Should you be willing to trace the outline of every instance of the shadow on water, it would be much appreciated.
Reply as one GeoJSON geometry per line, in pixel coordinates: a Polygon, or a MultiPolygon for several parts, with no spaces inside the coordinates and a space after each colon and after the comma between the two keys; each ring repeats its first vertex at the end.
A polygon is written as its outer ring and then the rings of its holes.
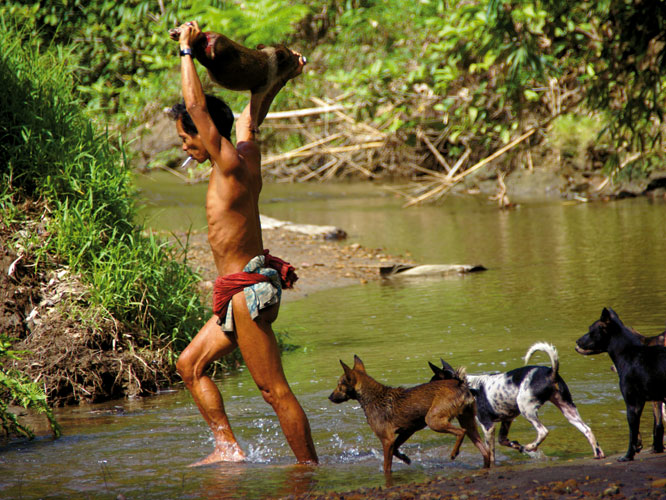
{"type": "MultiPolygon", "coordinates": [[[[578,206],[550,203],[504,213],[478,200],[450,199],[445,206],[402,210],[397,199],[368,193],[358,186],[327,186],[312,194],[313,187],[266,187],[262,212],[273,217],[300,222],[337,225],[350,232],[350,241],[396,253],[410,252],[416,262],[482,264],[489,270],[462,277],[435,280],[380,282],[323,291],[283,304],[276,328],[287,331],[298,349],[283,356],[286,374],[309,419],[322,466],[313,468],[296,466],[273,413],[260,396],[246,370],[218,380],[236,434],[249,456],[249,463],[214,465],[193,469],[186,466],[211,452],[213,439],[186,390],[179,389],[149,398],[57,410],[65,434],[57,442],[43,436],[32,442],[16,442],[0,447],[0,498],[115,498],[119,493],[129,498],[261,498],[384,485],[381,448],[356,401],[333,405],[326,399],[342,372],[338,359],[351,364],[354,354],[361,356],[370,375],[385,384],[409,386],[424,382],[431,376],[426,362],[443,358],[455,366],[465,365],[469,373],[505,371],[522,365],[525,352],[534,341],[552,342],[560,352],[561,370],[584,420],[590,425],[607,455],[625,450],[627,431],[623,402],[607,356],[582,357],[572,347],[605,306],[612,306],[625,322],[648,336],[663,331],[666,293],[666,223],[666,205],[640,200],[578,206]]],[[[412,459],[412,465],[394,463],[394,485],[481,468],[482,460],[476,449],[466,440],[456,461],[448,460],[454,438],[425,430],[414,435],[401,449],[412,459]]],[[[539,416],[551,432],[534,458],[497,446],[498,464],[546,463],[593,456],[585,437],[570,425],[553,405],[545,404],[539,416]]],[[[524,418],[516,418],[510,437],[524,443],[532,440],[535,432],[524,418]]],[[[193,209],[183,230],[201,216],[200,193],[194,194],[190,203],[185,195],[179,200],[193,209]]],[[[159,210],[170,211],[167,194],[152,196],[165,206],[150,214],[156,226],[160,224],[159,210]]],[[[642,424],[645,443],[650,443],[651,411],[645,411],[642,424]]],[[[548,364],[543,352],[532,359],[533,363],[548,364]]]]}

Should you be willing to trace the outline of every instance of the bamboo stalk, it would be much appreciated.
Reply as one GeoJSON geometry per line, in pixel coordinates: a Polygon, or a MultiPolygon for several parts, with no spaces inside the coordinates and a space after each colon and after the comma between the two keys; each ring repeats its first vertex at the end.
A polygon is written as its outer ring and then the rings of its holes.
{"type": "Polygon", "coordinates": [[[462,173],[455,176],[443,183],[441,185],[403,205],[406,208],[417,204],[431,197],[449,190],[456,184],[472,173],[478,170],[493,160],[497,158],[529,137],[536,132],[537,127],[534,127],[511,142],[477,163],[462,173]]]}
{"type": "Polygon", "coordinates": [[[264,161],[262,165],[267,165],[281,161],[296,158],[305,158],[317,155],[330,155],[339,153],[360,151],[366,149],[370,149],[379,148],[384,146],[384,142],[374,141],[360,144],[319,149],[313,151],[309,150],[301,151],[294,150],[278,155],[269,158],[264,161]]]}
{"type": "Polygon", "coordinates": [[[446,176],[447,180],[450,180],[451,178],[455,173],[464,163],[470,155],[472,150],[468,147],[465,152],[458,160],[454,166],[451,170],[446,176]]]}
{"type": "Polygon", "coordinates": [[[282,119],[296,117],[300,117],[323,114],[343,110],[343,106],[339,104],[331,105],[325,103],[319,107],[311,108],[305,108],[297,110],[274,112],[267,113],[265,119],[282,119]]]}
{"type": "MultiPolygon", "coordinates": [[[[377,129],[366,124],[357,122],[352,118],[345,114],[340,111],[334,111],[334,113],[342,118],[349,123],[353,124],[359,127],[367,130],[384,138],[388,135],[377,129]]],[[[322,106],[329,106],[326,102],[319,98],[314,96],[310,98],[315,104],[322,106]]]]}
{"type": "Polygon", "coordinates": [[[299,182],[303,182],[309,180],[309,179],[318,175],[340,161],[336,157],[322,166],[315,170],[311,171],[307,174],[299,178],[299,182]]]}
{"type": "Polygon", "coordinates": [[[456,183],[487,164],[497,158],[523,141],[528,138],[536,132],[537,127],[534,127],[506,145],[487,157],[468,169],[464,172],[452,178],[452,182],[456,183]]]}
{"type": "Polygon", "coordinates": [[[423,173],[425,173],[431,176],[439,179],[443,180],[447,179],[445,175],[438,172],[421,166],[416,163],[409,163],[409,167],[415,170],[417,170],[423,173]]]}
{"type": "Polygon", "coordinates": [[[423,132],[420,128],[417,131],[417,137],[424,142],[427,147],[435,157],[438,162],[444,167],[447,173],[451,171],[451,167],[448,164],[445,159],[437,149],[423,132]]]}

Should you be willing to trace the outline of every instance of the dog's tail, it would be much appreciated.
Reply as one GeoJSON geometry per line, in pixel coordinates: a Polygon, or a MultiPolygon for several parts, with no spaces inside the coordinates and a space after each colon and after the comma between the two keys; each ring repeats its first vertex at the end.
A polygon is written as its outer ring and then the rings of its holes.
{"type": "Polygon", "coordinates": [[[553,378],[558,374],[559,366],[559,362],[558,353],[556,349],[553,345],[543,342],[538,342],[531,346],[528,350],[524,358],[525,364],[527,364],[532,355],[537,351],[542,351],[546,353],[550,357],[553,374],[553,378]]]}
{"type": "Polygon", "coordinates": [[[458,380],[461,385],[465,387],[468,387],[468,383],[467,376],[466,367],[463,366],[456,368],[453,377],[453,379],[458,380]]]}

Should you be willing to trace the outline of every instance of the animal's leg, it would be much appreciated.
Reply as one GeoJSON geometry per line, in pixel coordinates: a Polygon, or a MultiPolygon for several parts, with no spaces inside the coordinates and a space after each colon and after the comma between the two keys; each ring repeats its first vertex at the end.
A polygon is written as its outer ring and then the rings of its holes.
{"type": "Polygon", "coordinates": [[[406,432],[399,433],[395,441],[393,449],[393,455],[401,460],[407,464],[411,463],[409,457],[399,451],[399,447],[413,434],[413,431],[404,431],[406,432]]]}
{"type": "Polygon", "coordinates": [[[465,430],[461,428],[457,427],[450,423],[450,416],[445,413],[438,414],[431,409],[426,416],[425,420],[428,427],[437,432],[454,434],[457,438],[450,456],[452,460],[459,454],[459,450],[465,435],[465,430]]]}
{"type": "Polygon", "coordinates": [[[637,451],[637,442],[640,423],[640,419],[645,401],[637,403],[626,403],[626,411],[629,428],[629,443],[628,450],[625,456],[619,458],[618,461],[622,462],[633,460],[634,456],[637,451]]]}
{"type": "Polygon", "coordinates": [[[266,92],[251,93],[250,104],[250,115],[251,121],[250,126],[252,131],[256,133],[259,129],[260,119],[260,115],[262,108],[263,102],[266,92]]]}
{"type": "Polygon", "coordinates": [[[500,444],[517,450],[522,453],[525,451],[523,446],[519,442],[515,441],[510,441],[508,438],[508,433],[513,420],[505,420],[501,422],[499,437],[498,439],[500,444]]]}
{"type": "Polygon", "coordinates": [[[479,422],[484,435],[484,439],[485,443],[489,450],[491,462],[494,464],[495,462],[495,423],[491,422],[479,422]]]}
{"type": "Polygon", "coordinates": [[[538,420],[538,413],[539,405],[535,404],[521,405],[520,399],[518,402],[519,409],[523,415],[533,426],[537,432],[537,437],[533,442],[525,446],[524,450],[528,452],[535,451],[538,447],[545,439],[548,433],[548,429],[538,420]]]}
{"type": "Polygon", "coordinates": [[[394,452],[394,445],[395,441],[391,439],[385,438],[380,438],[382,443],[383,449],[384,461],[383,470],[385,474],[390,474],[392,466],[392,460],[394,452]]]}
{"type": "Polygon", "coordinates": [[[489,448],[483,441],[480,435],[476,424],[475,411],[474,406],[470,405],[457,417],[460,424],[465,430],[467,434],[472,441],[474,445],[478,448],[482,455],[484,460],[484,468],[489,468],[493,463],[491,460],[491,454],[489,448]]]}
{"type": "Polygon", "coordinates": [[[664,450],[663,437],[664,439],[664,425],[663,421],[664,409],[664,403],[660,402],[653,402],[654,423],[653,428],[653,453],[662,453],[664,450]]]}
{"type": "Polygon", "coordinates": [[[550,400],[562,413],[569,422],[581,432],[584,434],[593,449],[594,456],[597,460],[606,457],[589,426],[583,421],[573,401],[567,401],[560,392],[555,391],[551,397],[550,400]]]}

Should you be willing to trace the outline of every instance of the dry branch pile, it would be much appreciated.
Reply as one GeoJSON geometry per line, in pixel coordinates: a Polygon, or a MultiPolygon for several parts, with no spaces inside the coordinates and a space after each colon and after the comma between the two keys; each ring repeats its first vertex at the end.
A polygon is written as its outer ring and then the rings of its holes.
{"type": "Polygon", "coordinates": [[[318,98],[311,99],[319,107],[290,112],[268,113],[266,126],[278,133],[283,129],[291,133],[298,131],[307,142],[302,146],[284,153],[265,157],[261,163],[264,174],[285,182],[324,181],[329,179],[353,176],[368,179],[374,178],[377,171],[396,169],[396,155],[387,153],[390,149],[390,136],[381,130],[356,121],[344,112],[344,107],[338,103],[329,104],[318,98]]]}
{"type": "MultiPolygon", "coordinates": [[[[327,102],[318,98],[311,98],[318,107],[294,111],[268,114],[266,128],[275,134],[298,131],[306,140],[304,145],[284,153],[264,156],[263,173],[281,182],[327,181],[333,178],[358,177],[368,179],[379,177],[394,177],[413,179],[413,184],[397,192],[405,198],[405,207],[438,200],[447,194],[469,176],[490,165],[497,159],[511,150],[516,150],[538,131],[546,128],[553,119],[571,107],[559,109],[540,123],[520,133],[486,157],[479,158],[467,141],[460,141],[465,150],[455,158],[447,154],[451,144],[448,143],[449,128],[429,129],[420,125],[415,131],[386,132],[383,126],[373,126],[354,120],[340,101],[327,102]]],[[[497,172],[498,193],[494,198],[501,207],[511,206],[503,180],[505,174],[497,172]]],[[[532,159],[529,147],[524,150],[525,165],[531,168],[532,159]]]]}

